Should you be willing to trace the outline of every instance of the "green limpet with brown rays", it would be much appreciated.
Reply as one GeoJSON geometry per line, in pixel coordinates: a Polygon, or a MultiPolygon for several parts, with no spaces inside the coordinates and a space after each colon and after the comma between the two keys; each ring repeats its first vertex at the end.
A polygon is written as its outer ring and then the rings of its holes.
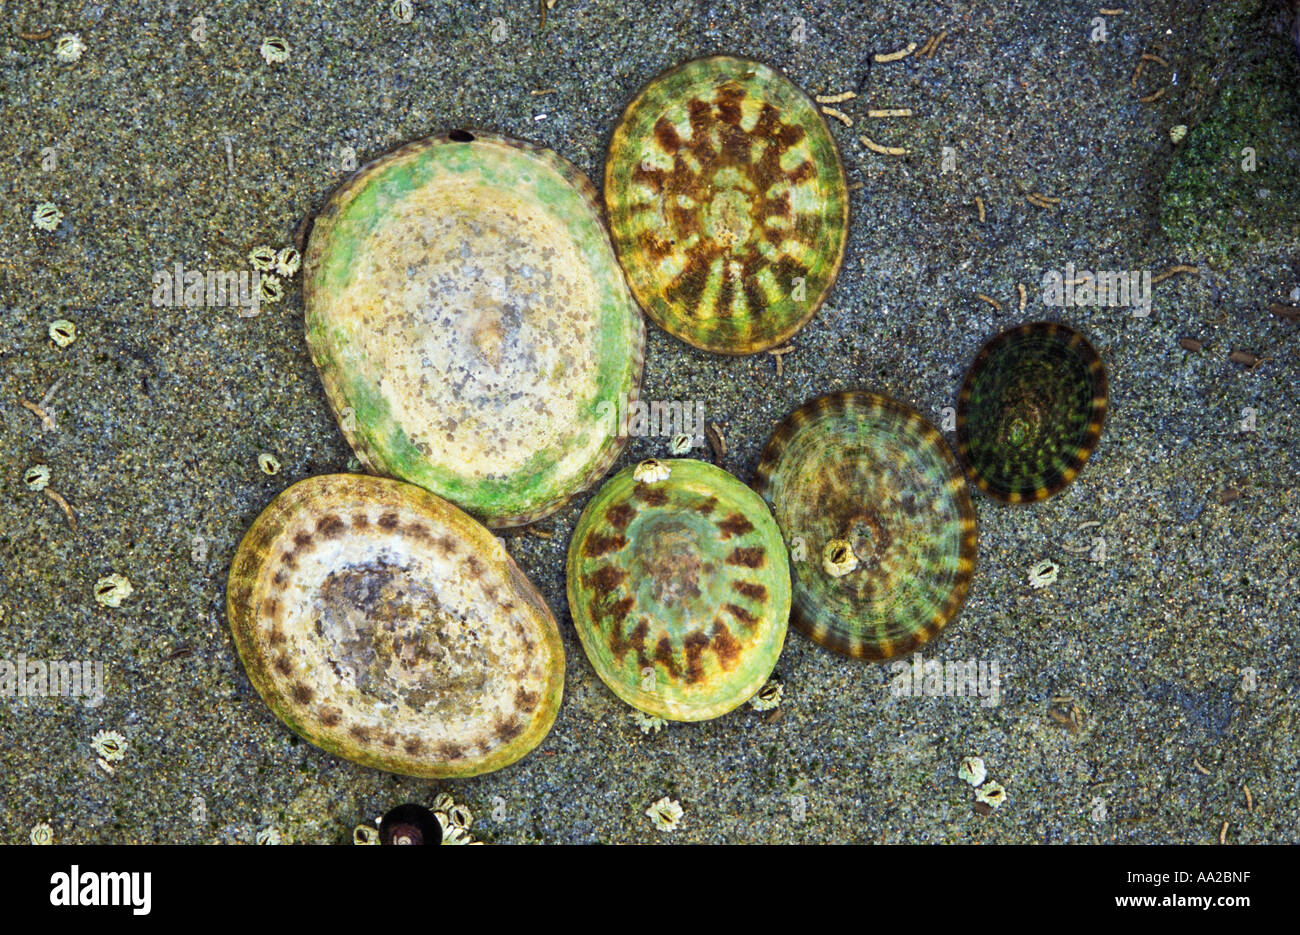
{"type": "Polygon", "coordinates": [[[841,392],[813,399],[790,414],[772,434],[757,467],[753,485],[770,507],[792,552],[793,586],[792,625],[824,647],[852,657],[880,660],[911,652],[934,638],[961,611],[971,583],[977,552],[976,518],[966,479],[939,431],[912,408],[893,399],[868,392],[841,392]]]}
{"type": "Polygon", "coordinates": [[[227,588],[227,613],[234,641],[252,684],[274,713],[297,733],[326,751],[369,767],[420,777],[463,777],[489,772],[515,762],[541,742],[554,722],[563,692],[564,656],[558,629],[549,608],[494,535],[458,508],[417,486],[385,478],[343,474],[312,477],[285,490],[257,517],[235,553],[227,588]]]}
{"type": "Polygon", "coordinates": [[[644,712],[670,720],[695,721],[718,717],[746,702],[767,682],[783,647],[790,604],[789,566],[779,529],[761,499],[738,479],[711,464],[689,459],[644,462],[621,471],[601,487],[579,518],[567,555],[567,593],[574,624],[585,651],[600,678],[624,701],[644,712]]]}
{"type": "Polygon", "coordinates": [[[1071,483],[1094,451],[1100,437],[1108,405],[1108,388],[1105,368],[1096,350],[1080,333],[1062,323],[1042,322],[1019,325],[996,336],[979,351],[962,384],[957,405],[957,452],[973,482],[992,497],[1012,504],[1047,499],[1071,483]]]}
{"type": "Polygon", "coordinates": [[[808,322],[821,305],[839,273],[847,237],[849,204],[843,169],[834,140],[815,104],[787,78],[760,62],[715,55],[672,68],[651,81],[630,104],[612,136],[605,171],[604,197],[613,240],[633,293],[646,313],[666,331],[699,348],[725,354],[752,354],[783,343],[808,322]]]}
{"type": "Polygon", "coordinates": [[[367,470],[416,483],[450,500],[493,528],[520,525],[542,518],[594,482],[613,464],[626,439],[610,429],[607,413],[638,394],[643,362],[644,324],[609,241],[594,188],[578,169],[551,151],[493,134],[460,130],[406,145],[364,167],[333,194],[315,221],[303,264],[306,340],[343,434],[367,470]]]}

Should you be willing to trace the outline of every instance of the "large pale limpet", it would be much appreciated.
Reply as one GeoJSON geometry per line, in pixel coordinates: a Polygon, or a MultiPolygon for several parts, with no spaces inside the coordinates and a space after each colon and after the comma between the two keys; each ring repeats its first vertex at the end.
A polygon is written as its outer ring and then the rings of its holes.
{"type": "Polygon", "coordinates": [[[396,773],[427,777],[471,776],[516,762],[544,738],[556,716],[563,689],[564,655],[554,618],[539,594],[491,532],[452,505],[414,485],[363,475],[325,475],[304,480],[281,493],[257,518],[239,546],[231,568],[227,592],[228,617],[235,642],[254,688],[285,723],[317,746],[358,763],[396,773]]]}
{"type": "Polygon", "coordinates": [[[316,219],[303,263],[307,342],[343,434],[368,470],[418,484],[450,500],[490,527],[521,525],[544,517],[605,473],[626,441],[606,415],[637,396],[643,364],[644,324],[616,260],[591,183],[569,162],[541,147],[485,132],[456,131],[406,145],[366,166],[335,192],[316,219]]]}

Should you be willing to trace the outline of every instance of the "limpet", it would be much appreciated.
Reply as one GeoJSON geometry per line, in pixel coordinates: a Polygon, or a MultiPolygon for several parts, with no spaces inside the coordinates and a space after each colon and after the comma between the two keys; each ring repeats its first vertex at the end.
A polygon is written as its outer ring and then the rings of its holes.
{"type": "Polygon", "coordinates": [[[543,518],[605,474],[626,441],[605,416],[637,397],[643,362],[644,324],[613,253],[590,182],[574,166],[549,150],[486,132],[459,130],[406,145],[362,168],[333,195],[314,223],[303,266],[307,342],[344,435],[367,470],[418,484],[450,500],[491,527],[522,525],[543,518]]]}
{"type": "Polygon", "coordinates": [[[843,392],[815,398],[790,414],[775,431],[762,454],[753,485],[771,508],[787,542],[796,553],[791,621],[796,628],[826,648],[854,657],[880,660],[907,653],[929,641],[960,612],[971,583],[977,548],[976,519],[966,480],[939,432],[916,411],[896,400],[868,392],[843,392]]]}
{"type": "Polygon", "coordinates": [[[227,592],[227,613],[237,648],[257,693],[287,725],[318,747],[366,766],[421,777],[471,776],[497,769],[519,759],[543,739],[555,719],[562,692],[564,657],[556,623],[542,598],[491,533],[454,506],[412,484],[361,475],[324,475],[301,481],[280,494],[251,525],[233,560],[227,592]]]}
{"type": "Polygon", "coordinates": [[[602,486],[579,518],[567,556],[567,593],[574,624],[587,655],[598,675],[619,697],[637,709],[668,720],[691,721],[717,717],[745,703],[768,681],[784,643],[790,600],[789,567],[779,530],[764,504],[753,491],[725,471],[699,460],[675,459],[655,463],[665,471],[626,468],[602,486]]]}
{"type": "Polygon", "coordinates": [[[1065,325],[1051,322],[1026,323],[997,335],[979,351],[962,384],[957,405],[957,453],[972,481],[991,497],[1010,503],[1037,501],[1052,496],[1073,481],[1098,445],[1108,405],[1107,375],[1097,351],[1080,333],[1065,325]]]}
{"type": "Polygon", "coordinates": [[[656,76],[633,100],[612,135],[605,171],[604,196],[613,240],[634,296],[649,316],[667,332],[701,349],[728,354],[753,354],[784,343],[814,316],[838,276],[847,237],[849,200],[837,146],[815,104],[786,77],[757,61],[714,55],[688,62],[656,76]]]}

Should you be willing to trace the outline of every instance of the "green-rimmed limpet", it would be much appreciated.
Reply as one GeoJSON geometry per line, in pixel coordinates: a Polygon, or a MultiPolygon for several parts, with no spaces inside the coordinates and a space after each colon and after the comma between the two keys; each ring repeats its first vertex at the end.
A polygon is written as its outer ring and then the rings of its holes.
{"type": "Polygon", "coordinates": [[[807,557],[793,562],[794,588],[791,624],[820,644],[858,658],[884,659],[912,651],[932,638],[961,611],[970,585],[977,549],[976,519],[966,480],[939,432],[917,412],[896,400],[866,392],[844,392],[813,399],[789,415],[771,436],[757,469],[753,486],[770,506],[792,551],[801,546],[807,557]]]}
{"type": "Polygon", "coordinates": [[[656,76],[636,97],[613,132],[606,164],[604,194],[612,236],[632,291],[647,314],[669,333],[695,346],[719,353],[752,354],[781,344],[808,322],[822,303],[838,275],[847,238],[849,199],[836,144],[815,104],[785,76],[756,61],[716,55],[688,62],[656,76]]]}
{"type": "Polygon", "coordinates": [[[605,473],[626,441],[609,415],[638,395],[645,329],[610,244],[591,185],[578,169],[551,151],[482,131],[458,131],[411,143],[365,166],[333,195],[315,221],[302,269],[308,344],[336,416],[350,409],[354,418],[340,421],[343,433],[367,469],[422,485],[493,527],[522,525],[544,518],[605,473]]]}
{"type": "Polygon", "coordinates": [[[623,700],[644,712],[671,720],[690,721],[717,717],[745,703],[765,684],[783,647],[790,604],[789,565],[778,528],[759,496],[732,475],[703,461],[683,459],[647,462],[623,470],[602,486],[580,517],[567,554],[567,595],[576,630],[597,675],[623,700]]]}
{"type": "Polygon", "coordinates": [[[446,777],[483,774],[516,761],[543,740],[557,714],[563,683],[564,659],[558,629],[543,599],[490,532],[451,504],[414,485],[364,475],[326,475],[307,479],[283,491],[258,517],[237,549],[227,589],[228,618],[238,650],[257,693],[288,726],[321,748],[367,766],[415,776],[446,777]]]}

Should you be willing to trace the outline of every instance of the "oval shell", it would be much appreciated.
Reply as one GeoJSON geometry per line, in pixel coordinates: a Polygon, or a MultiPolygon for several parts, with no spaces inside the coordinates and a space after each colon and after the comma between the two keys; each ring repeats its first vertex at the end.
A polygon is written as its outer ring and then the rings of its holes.
{"type": "Polygon", "coordinates": [[[556,624],[544,601],[497,539],[467,514],[417,486],[364,475],[323,475],[299,482],[280,494],[254,521],[234,557],[227,592],[228,617],[235,642],[254,687],[274,712],[297,733],[329,752],[367,766],[412,776],[451,777],[481,774],[515,762],[544,739],[556,716],[562,693],[564,656],[556,624]]]}
{"type": "Polygon", "coordinates": [[[896,400],[866,392],[844,392],[813,399],[789,415],[770,438],[756,471],[754,485],[773,512],[794,555],[792,624],[821,645],[849,656],[878,660],[909,653],[936,636],[960,611],[969,590],[977,552],[976,519],[967,483],[955,458],[937,430],[916,411],[896,400]]]}
{"type": "Polygon", "coordinates": [[[844,175],[836,145],[818,109],[799,88],[773,69],[752,60],[716,56],[687,62],[654,78],[630,105],[613,134],[606,163],[604,195],[613,240],[634,295],[647,314],[666,331],[701,349],[728,354],[751,354],[776,346],[802,328],[818,310],[838,275],[847,237],[849,209],[844,175]]]}
{"type": "Polygon", "coordinates": [[[528,523],[549,514],[605,473],[626,441],[615,429],[620,398],[636,398],[643,364],[644,323],[624,280],[602,221],[594,189],[578,169],[548,150],[488,133],[455,131],[404,146],[363,168],[333,195],[314,223],[304,265],[307,342],[341,429],[366,469],[422,485],[495,528],[528,523]]]}
{"type": "Polygon", "coordinates": [[[1108,404],[1106,370],[1096,350],[1077,330],[1054,322],[1027,323],[999,334],[980,350],[962,383],[957,408],[957,452],[974,484],[994,498],[1012,503],[1042,500],[1058,492],[1074,480],[1098,444],[1108,404]]]}
{"type": "Polygon", "coordinates": [[[763,502],[734,476],[702,461],[684,459],[655,462],[653,470],[625,469],[603,485],[584,510],[570,544],[567,566],[568,601],[579,638],[597,674],[621,699],[644,712],[671,720],[692,721],[717,717],[744,703],[766,683],[783,646],[790,604],[789,569],[779,530],[763,502]]]}

